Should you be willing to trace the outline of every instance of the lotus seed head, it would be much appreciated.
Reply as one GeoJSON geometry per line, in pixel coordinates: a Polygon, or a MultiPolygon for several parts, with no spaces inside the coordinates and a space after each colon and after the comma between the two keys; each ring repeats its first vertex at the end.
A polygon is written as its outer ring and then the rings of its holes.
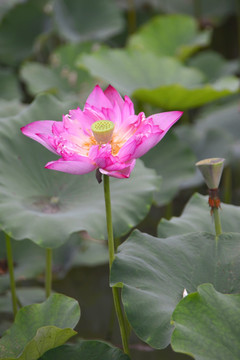
{"type": "Polygon", "coordinates": [[[100,120],[95,122],[94,122],[91,127],[94,137],[98,144],[105,144],[111,141],[114,128],[114,124],[112,121],[106,120],[100,120]]]}
{"type": "Polygon", "coordinates": [[[226,159],[220,158],[212,158],[208,159],[205,159],[200,161],[196,163],[196,165],[202,174],[207,185],[209,189],[214,189],[218,188],[224,166],[224,160],[226,159]]]}

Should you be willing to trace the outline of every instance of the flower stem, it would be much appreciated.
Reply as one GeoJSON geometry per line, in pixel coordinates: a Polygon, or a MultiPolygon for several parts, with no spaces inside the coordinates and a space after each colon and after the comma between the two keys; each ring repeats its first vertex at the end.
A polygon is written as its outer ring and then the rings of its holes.
{"type": "Polygon", "coordinates": [[[110,188],[109,177],[106,175],[104,175],[104,191],[105,201],[106,215],[107,227],[108,239],[109,259],[109,263],[110,271],[115,256],[113,232],[112,222],[111,203],[110,192],[110,188]]]}
{"type": "Polygon", "coordinates": [[[46,265],[45,282],[45,286],[46,298],[48,298],[49,297],[51,293],[52,283],[52,249],[48,248],[46,250],[46,265]]]}
{"type": "MultiPolygon", "coordinates": [[[[112,264],[115,256],[113,232],[112,221],[111,207],[110,190],[109,177],[106,175],[104,175],[104,192],[105,200],[106,214],[107,226],[108,238],[109,260],[109,266],[111,272],[111,270],[112,264]]],[[[114,305],[118,320],[122,341],[124,352],[129,355],[128,338],[125,325],[124,317],[121,306],[119,292],[117,288],[113,287],[112,289],[114,305]]]]}
{"type": "Polygon", "coordinates": [[[237,17],[238,27],[238,52],[239,56],[238,54],[239,60],[239,73],[240,71],[240,0],[235,0],[236,2],[237,17]]]}
{"type": "Polygon", "coordinates": [[[128,0],[128,29],[129,35],[133,34],[135,31],[137,26],[136,25],[136,16],[135,1],[133,0],[128,0]]]}
{"type": "Polygon", "coordinates": [[[201,17],[202,13],[201,15],[201,0],[194,0],[194,15],[196,19],[200,21],[201,17]]]}
{"type": "Polygon", "coordinates": [[[166,205],[165,214],[165,218],[168,220],[170,220],[172,216],[173,210],[173,204],[174,203],[170,202],[166,205]]]}
{"type": "Polygon", "coordinates": [[[214,219],[215,227],[216,237],[218,238],[219,235],[222,234],[221,221],[220,222],[219,210],[218,208],[214,208],[213,211],[214,219]]]}
{"type": "Polygon", "coordinates": [[[16,290],[14,274],[14,267],[13,260],[11,243],[11,239],[9,235],[7,234],[5,234],[6,246],[7,254],[8,268],[10,279],[10,283],[12,300],[12,304],[14,319],[16,315],[18,310],[17,305],[17,301],[16,290]]]}

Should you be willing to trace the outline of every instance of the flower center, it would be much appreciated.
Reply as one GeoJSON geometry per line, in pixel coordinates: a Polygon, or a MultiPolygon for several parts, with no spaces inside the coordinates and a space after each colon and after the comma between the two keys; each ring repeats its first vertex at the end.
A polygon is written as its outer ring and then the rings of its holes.
{"type": "Polygon", "coordinates": [[[98,144],[105,144],[111,141],[114,128],[114,124],[112,121],[106,120],[100,120],[95,122],[94,122],[91,127],[94,137],[98,144]]]}

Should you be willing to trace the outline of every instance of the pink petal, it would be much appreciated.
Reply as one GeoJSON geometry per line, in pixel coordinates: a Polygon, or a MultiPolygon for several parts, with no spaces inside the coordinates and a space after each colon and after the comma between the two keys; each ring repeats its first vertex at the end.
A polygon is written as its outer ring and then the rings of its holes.
{"type": "Polygon", "coordinates": [[[87,105],[93,106],[99,109],[101,109],[104,107],[108,108],[109,106],[111,109],[112,105],[110,101],[104,93],[102,89],[101,89],[99,85],[96,85],[92,92],[89,96],[86,101],[86,105],[89,104],[87,105]]]}
{"type": "Polygon", "coordinates": [[[116,102],[121,110],[124,104],[124,101],[116,89],[110,85],[109,85],[105,91],[103,92],[110,101],[113,107],[116,102]]]}
{"type": "Polygon", "coordinates": [[[122,163],[117,161],[111,162],[110,164],[110,162],[105,165],[107,166],[103,167],[99,166],[99,168],[104,169],[106,171],[117,171],[124,170],[128,165],[125,164],[127,163],[122,163]]]}
{"type": "Polygon", "coordinates": [[[81,175],[82,174],[86,174],[96,169],[96,165],[95,165],[86,157],[82,157],[81,162],[80,160],[76,161],[71,161],[59,159],[60,160],[50,162],[46,164],[45,168],[59,171],[68,173],[81,175]]]}
{"type": "Polygon", "coordinates": [[[155,133],[148,136],[149,137],[144,138],[136,148],[135,152],[133,153],[132,157],[136,159],[141,157],[142,156],[146,153],[159,142],[164,135],[164,132],[158,132],[160,133],[155,133]]]}
{"type": "MultiPolygon", "coordinates": [[[[41,144],[54,153],[59,155],[58,150],[54,141],[53,137],[45,134],[40,134],[42,133],[35,135],[39,137],[38,143],[39,142],[40,144],[40,140],[42,140],[41,144]],[[43,144],[48,144],[46,145],[43,144]]],[[[34,140],[36,140],[35,138],[34,140]]]]}
{"type": "Polygon", "coordinates": [[[143,141],[139,142],[139,145],[136,149],[135,153],[133,155],[134,158],[138,158],[142,156],[146,153],[160,141],[175,122],[182,116],[183,112],[177,111],[171,111],[173,112],[168,112],[156,114],[151,116],[146,119],[146,122],[149,121],[149,124],[152,120],[155,129],[153,133],[149,134],[145,137],[144,136],[144,132],[142,132],[142,140],[143,141]],[[155,131],[157,127],[159,127],[159,131],[155,131]]]}
{"type": "Polygon", "coordinates": [[[55,121],[52,126],[52,134],[56,136],[58,136],[64,131],[63,122],[57,121],[55,121]]]}
{"type": "Polygon", "coordinates": [[[179,111],[171,111],[169,112],[165,112],[149,116],[147,119],[152,119],[154,124],[154,125],[158,125],[161,129],[165,131],[165,134],[173,124],[177,121],[178,121],[181,116],[182,116],[183,112],[179,111]]]}
{"type": "Polygon", "coordinates": [[[92,117],[90,113],[90,116],[89,113],[85,111],[83,111],[79,108],[77,109],[69,110],[70,120],[75,123],[75,125],[81,128],[84,132],[84,133],[89,135],[89,130],[91,129],[91,125],[96,121],[95,118],[92,117]]]}
{"type": "Polygon", "coordinates": [[[115,125],[115,126],[114,130],[118,129],[119,125],[120,123],[121,125],[121,112],[117,104],[115,103],[113,108],[104,108],[103,107],[102,112],[104,119],[112,121],[115,125]]]}
{"type": "Polygon", "coordinates": [[[83,113],[87,116],[92,120],[92,123],[96,121],[103,120],[105,119],[105,117],[102,111],[102,109],[100,110],[96,107],[92,105],[86,104],[84,108],[84,109],[83,113]]]}
{"type": "Polygon", "coordinates": [[[124,105],[122,109],[122,123],[126,123],[128,121],[128,117],[135,114],[134,110],[134,106],[131,100],[128,96],[125,96],[124,100],[124,105]]]}
{"type": "Polygon", "coordinates": [[[99,169],[101,173],[109,176],[121,179],[125,178],[129,178],[130,175],[135,165],[136,161],[137,160],[132,160],[124,169],[115,171],[108,171],[103,169],[99,169]]]}
{"type": "Polygon", "coordinates": [[[44,146],[51,151],[56,153],[49,138],[49,137],[53,135],[52,132],[52,126],[54,125],[55,121],[48,120],[45,120],[41,121],[36,121],[29,124],[21,128],[22,133],[27,136],[38,142],[44,146]]]}
{"type": "Polygon", "coordinates": [[[135,153],[138,145],[137,142],[136,138],[133,135],[122,147],[119,151],[118,154],[118,156],[121,162],[125,162],[128,161],[133,158],[133,156],[135,153]]]}
{"type": "MultiPolygon", "coordinates": [[[[105,144],[100,147],[97,145],[92,146],[89,152],[89,157],[92,161],[92,162],[96,164],[97,167],[106,169],[107,168],[116,164],[117,162],[117,158],[112,155],[111,152],[111,145],[109,144],[105,144]]],[[[117,169],[119,168],[117,167],[116,167],[117,169]]]]}

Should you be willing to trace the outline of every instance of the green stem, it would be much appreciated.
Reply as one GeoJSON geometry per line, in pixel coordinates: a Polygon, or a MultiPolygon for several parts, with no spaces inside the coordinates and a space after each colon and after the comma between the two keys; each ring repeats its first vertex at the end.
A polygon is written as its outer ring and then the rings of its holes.
{"type": "Polygon", "coordinates": [[[17,307],[17,301],[16,290],[14,274],[14,267],[13,260],[11,243],[11,239],[9,235],[7,234],[5,234],[6,246],[7,253],[8,269],[10,278],[10,282],[12,301],[12,305],[14,317],[14,319],[16,315],[18,310],[17,307]]]}
{"type": "Polygon", "coordinates": [[[237,15],[238,31],[238,46],[239,62],[239,73],[240,71],[240,0],[236,0],[237,15]]]}
{"type": "MultiPolygon", "coordinates": [[[[113,231],[112,222],[111,205],[110,190],[109,177],[106,175],[104,175],[104,192],[106,212],[107,229],[108,235],[109,262],[109,267],[111,272],[112,263],[115,257],[113,231]]],[[[118,320],[122,341],[124,352],[129,355],[128,338],[125,325],[124,317],[121,306],[119,292],[117,288],[113,287],[112,289],[114,305],[118,320]]]]}
{"type": "Polygon", "coordinates": [[[219,235],[222,234],[221,221],[220,222],[219,210],[218,208],[214,208],[213,211],[214,219],[215,227],[216,237],[217,239],[219,235]]]}
{"type": "Polygon", "coordinates": [[[124,353],[127,353],[125,354],[130,355],[128,341],[128,337],[126,329],[124,316],[122,310],[120,300],[119,289],[115,287],[112,288],[112,289],[114,304],[115,309],[117,316],[121,334],[122,342],[124,353]]]}
{"type": "Polygon", "coordinates": [[[201,0],[194,0],[194,14],[197,20],[200,20],[201,18],[201,0]]]}
{"type": "Polygon", "coordinates": [[[130,35],[135,32],[136,28],[136,13],[134,0],[128,0],[128,31],[130,35]]]}
{"type": "Polygon", "coordinates": [[[104,193],[105,201],[106,215],[107,227],[108,239],[109,259],[109,263],[110,271],[115,256],[113,232],[112,222],[111,203],[110,192],[110,188],[109,177],[106,175],[104,175],[104,193]]]}
{"type": "Polygon", "coordinates": [[[45,286],[46,298],[47,298],[51,295],[52,281],[52,249],[48,248],[46,250],[46,265],[45,282],[45,286]]]}
{"type": "Polygon", "coordinates": [[[170,202],[166,205],[165,213],[165,217],[168,221],[169,220],[172,218],[173,208],[173,204],[174,203],[170,202]]]}

